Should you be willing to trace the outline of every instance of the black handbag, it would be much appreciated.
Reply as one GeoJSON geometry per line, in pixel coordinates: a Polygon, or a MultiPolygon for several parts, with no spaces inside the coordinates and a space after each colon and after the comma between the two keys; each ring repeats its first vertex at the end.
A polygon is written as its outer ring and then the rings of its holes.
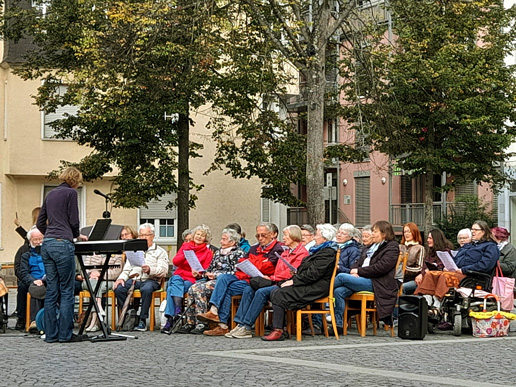
{"type": "Polygon", "coordinates": [[[272,280],[261,277],[252,277],[250,280],[250,285],[255,291],[261,288],[267,287],[271,286],[275,284],[272,280]]]}

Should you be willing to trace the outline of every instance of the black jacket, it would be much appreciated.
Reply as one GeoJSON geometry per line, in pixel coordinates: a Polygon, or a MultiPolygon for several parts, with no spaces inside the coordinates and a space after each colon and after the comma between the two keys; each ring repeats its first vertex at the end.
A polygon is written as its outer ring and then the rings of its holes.
{"type": "Polygon", "coordinates": [[[286,309],[291,309],[295,310],[300,309],[320,298],[328,296],[331,279],[335,265],[336,252],[333,248],[325,247],[315,253],[304,258],[296,273],[293,277],[293,285],[283,288],[279,288],[271,293],[271,299],[272,303],[286,309]]]}
{"type": "Polygon", "coordinates": [[[391,316],[396,303],[398,288],[398,282],[395,278],[395,269],[399,254],[399,244],[395,239],[382,244],[375,252],[371,258],[369,266],[365,267],[361,267],[366,257],[367,250],[363,250],[361,258],[355,263],[354,267],[358,269],[358,276],[371,279],[379,318],[391,316]]]}

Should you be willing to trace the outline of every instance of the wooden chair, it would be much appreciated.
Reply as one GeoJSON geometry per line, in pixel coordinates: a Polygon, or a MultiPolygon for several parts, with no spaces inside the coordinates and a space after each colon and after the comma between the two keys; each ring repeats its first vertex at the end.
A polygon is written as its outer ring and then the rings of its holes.
{"type": "Polygon", "coordinates": [[[302,316],[306,314],[309,316],[309,320],[313,336],[313,328],[311,316],[314,314],[323,314],[322,319],[325,335],[328,339],[329,335],[326,318],[326,314],[330,314],[333,329],[336,339],[339,340],[335,318],[334,307],[335,300],[334,295],[334,283],[337,272],[340,255],[340,249],[336,255],[335,264],[330,283],[329,296],[318,299],[311,304],[320,304],[320,310],[312,310],[309,304],[306,308],[297,310],[296,315],[296,341],[302,341],[302,316]],[[328,308],[326,308],[326,304],[328,304],[328,308]]]}
{"type": "Polygon", "coordinates": [[[26,323],[26,329],[27,333],[29,331],[30,323],[30,316],[31,306],[30,308],[31,302],[31,296],[29,292],[27,290],[26,307],[26,317],[25,315],[26,323]]]}
{"type": "MultiPolygon", "coordinates": [[[[255,336],[259,337],[264,336],[265,328],[265,311],[267,310],[267,306],[264,306],[257,319],[255,322],[255,336]]],[[[232,320],[237,312],[242,296],[238,295],[236,296],[232,296],[231,303],[231,329],[235,328],[237,324],[232,320]]]]}
{"type": "MultiPolygon", "coordinates": [[[[111,330],[115,332],[116,325],[115,327],[116,321],[116,298],[115,294],[113,290],[109,290],[107,294],[107,296],[111,301],[111,330]]],[[[79,315],[81,315],[83,311],[84,305],[84,298],[91,298],[90,292],[86,290],[82,290],[79,294],[79,315]]],[[[106,293],[103,293],[104,297],[106,293]]]]}
{"type": "MultiPolygon", "coordinates": [[[[347,335],[347,329],[350,322],[349,311],[355,311],[359,312],[356,316],[358,331],[362,337],[366,337],[367,321],[367,315],[369,314],[373,329],[373,334],[376,335],[378,317],[375,303],[374,292],[362,291],[355,293],[346,299],[346,307],[344,313],[343,335],[347,335]],[[357,307],[352,306],[350,302],[359,302],[361,306],[357,307]]],[[[403,275],[404,274],[407,261],[407,254],[400,253],[397,262],[395,272],[396,273],[400,264],[402,264],[403,275]]],[[[394,337],[394,326],[391,326],[385,329],[391,331],[391,336],[394,337]]]]}
{"type": "MultiPolygon", "coordinates": [[[[149,330],[154,332],[155,324],[155,314],[156,306],[155,302],[157,298],[160,302],[166,298],[165,283],[165,278],[160,278],[160,289],[153,292],[150,306],[149,315],[150,313],[149,330]]],[[[141,298],[141,294],[140,290],[134,290],[133,295],[134,298],[141,298]]]]}

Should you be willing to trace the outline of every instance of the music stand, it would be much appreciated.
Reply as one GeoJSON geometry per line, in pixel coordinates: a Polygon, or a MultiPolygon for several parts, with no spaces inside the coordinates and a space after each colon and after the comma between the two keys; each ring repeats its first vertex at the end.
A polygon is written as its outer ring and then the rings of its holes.
{"type": "MultiPolygon", "coordinates": [[[[90,338],[88,337],[91,342],[104,341],[114,341],[125,340],[128,338],[136,338],[138,337],[127,335],[113,334],[106,324],[109,315],[108,311],[109,303],[106,299],[106,320],[102,317],[99,306],[96,301],[96,296],[109,267],[110,267],[109,263],[112,253],[103,253],[107,256],[102,265],[91,265],[85,266],[82,258],[83,254],[77,254],[80,267],[83,274],[86,285],[90,294],[90,302],[85,314],[84,319],[78,333],[82,337],[88,318],[94,308],[96,312],[101,326],[102,334],[94,336],[90,338]],[[93,290],[86,269],[101,268],[101,271],[94,290],[93,290]]],[[[112,219],[99,219],[96,222],[89,235],[93,237],[92,241],[101,240],[105,238],[112,219]]],[[[106,279],[106,295],[108,292],[108,285],[106,279]]],[[[116,306],[112,305],[113,309],[116,306]]]]}

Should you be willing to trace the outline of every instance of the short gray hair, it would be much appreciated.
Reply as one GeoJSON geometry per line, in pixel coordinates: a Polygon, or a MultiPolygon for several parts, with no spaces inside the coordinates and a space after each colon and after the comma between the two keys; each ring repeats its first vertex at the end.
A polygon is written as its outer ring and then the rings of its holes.
{"type": "Polygon", "coordinates": [[[300,227],[301,230],[307,231],[312,235],[316,234],[314,229],[311,225],[305,224],[300,227]]]}
{"type": "Polygon", "coordinates": [[[235,230],[231,228],[227,228],[222,231],[222,235],[227,235],[231,241],[233,241],[238,245],[239,242],[241,237],[239,233],[235,230]]]}
{"type": "Polygon", "coordinates": [[[212,238],[212,234],[210,228],[206,225],[202,224],[197,226],[192,229],[192,234],[194,235],[197,231],[201,231],[204,233],[205,237],[205,242],[209,244],[210,243],[212,238]]]}
{"type": "Polygon", "coordinates": [[[357,232],[355,228],[352,224],[348,223],[344,223],[340,225],[339,230],[347,232],[351,238],[353,238],[357,236],[357,232]]]}
{"type": "Polygon", "coordinates": [[[33,226],[27,233],[26,236],[27,240],[31,241],[30,240],[32,239],[33,235],[34,234],[38,232],[43,235],[36,227],[37,226],[33,226]]]}
{"type": "Polygon", "coordinates": [[[316,229],[320,231],[321,236],[327,241],[331,241],[335,239],[337,230],[331,224],[327,223],[323,224],[320,224],[316,225],[316,229]]]}
{"type": "Polygon", "coordinates": [[[269,232],[273,232],[274,230],[272,224],[269,222],[261,222],[256,226],[256,230],[259,227],[265,227],[269,232]]]}
{"type": "Polygon", "coordinates": [[[185,240],[188,235],[192,234],[192,230],[190,229],[185,229],[182,234],[181,237],[182,235],[182,240],[185,240]]]}
{"type": "Polygon", "coordinates": [[[469,238],[472,238],[472,233],[470,229],[468,228],[464,228],[466,229],[462,229],[458,232],[457,237],[461,234],[467,234],[469,238]]]}
{"type": "Polygon", "coordinates": [[[153,224],[149,223],[144,223],[139,226],[138,230],[139,234],[141,230],[145,228],[151,229],[150,230],[153,235],[154,233],[155,235],[155,229],[153,224]]]}

